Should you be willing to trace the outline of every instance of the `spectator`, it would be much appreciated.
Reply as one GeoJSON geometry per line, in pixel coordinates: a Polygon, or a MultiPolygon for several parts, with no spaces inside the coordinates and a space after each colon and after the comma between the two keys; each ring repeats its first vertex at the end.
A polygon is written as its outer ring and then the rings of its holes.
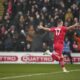
{"type": "MultiPolygon", "coordinates": [[[[78,23],[79,22],[77,17],[75,17],[73,21],[74,23],[78,23]]],[[[75,32],[79,35],[80,35],[80,28],[78,27],[75,32]]]]}
{"type": "Polygon", "coordinates": [[[74,2],[71,6],[72,12],[75,18],[76,17],[80,17],[78,16],[79,14],[79,9],[77,4],[75,3],[74,2]]]}
{"type": "Polygon", "coordinates": [[[80,52],[80,35],[79,37],[77,33],[74,33],[74,39],[77,43],[78,47],[78,51],[80,52]]]}
{"type": "Polygon", "coordinates": [[[63,55],[67,55],[69,57],[71,65],[73,62],[72,63],[71,51],[70,46],[70,42],[66,36],[64,43],[63,54],[63,55]]]}
{"type": "Polygon", "coordinates": [[[12,13],[12,4],[11,0],[9,0],[8,5],[7,12],[10,16],[12,13]]]}
{"type": "Polygon", "coordinates": [[[10,38],[10,34],[9,33],[4,41],[4,45],[5,51],[12,51],[13,47],[13,42],[11,36],[10,38]]]}
{"type": "Polygon", "coordinates": [[[17,49],[17,51],[25,51],[26,49],[25,50],[26,44],[26,39],[24,35],[22,34],[20,34],[18,39],[17,46],[18,44],[17,49]]]}
{"type": "Polygon", "coordinates": [[[73,45],[73,52],[78,52],[78,46],[76,41],[74,41],[72,47],[73,45]]]}
{"type": "Polygon", "coordinates": [[[65,19],[67,22],[68,19],[72,20],[73,18],[73,14],[70,8],[69,7],[65,15],[65,19]]]}

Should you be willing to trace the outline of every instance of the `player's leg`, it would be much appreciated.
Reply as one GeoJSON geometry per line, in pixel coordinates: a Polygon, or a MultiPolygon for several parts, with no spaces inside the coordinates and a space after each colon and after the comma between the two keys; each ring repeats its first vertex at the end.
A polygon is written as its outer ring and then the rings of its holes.
{"type": "Polygon", "coordinates": [[[64,58],[62,54],[61,57],[59,61],[59,63],[64,73],[65,72],[70,72],[66,69],[64,61],[64,58]]]}
{"type": "Polygon", "coordinates": [[[52,59],[58,61],[59,61],[59,63],[64,73],[65,72],[70,72],[68,71],[67,70],[65,67],[64,59],[63,55],[59,56],[59,53],[55,53],[57,54],[53,53],[52,55],[52,59]]]}
{"type": "Polygon", "coordinates": [[[55,47],[55,51],[57,55],[54,54],[55,60],[58,60],[61,67],[63,71],[64,72],[68,72],[66,68],[65,67],[64,58],[62,54],[63,49],[63,45],[60,45],[59,43],[59,45],[55,47]]]}
{"type": "Polygon", "coordinates": [[[68,72],[66,68],[65,67],[64,58],[62,54],[63,48],[63,44],[59,43],[54,45],[54,49],[55,53],[52,54],[52,58],[56,60],[57,61],[59,61],[59,63],[63,71],[64,72],[68,72]]]}
{"type": "Polygon", "coordinates": [[[57,52],[54,51],[51,56],[53,57],[51,58],[57,61],[61,60],[60,59],[60,57],[57,52]]]}
{"type": "Polygon", "coordinates": [[[69,57],[71,65],[72,64],[73,64],[72,58],[70,52],[68,52],[67,55],[69,57]]]}
{"type": "Polygon", "coordinates": [[[57,61],[61,60],[60,59],[59,52],[60,47],[59,44],[56,44],[52,47],[54,47],[54,50],[52,54],[52,59],[56,60],[57,61]]]}
{"type": "Polygon", "coordinates": [[[60,61],[60,56],[59,56],[61,53],[62,49],[62,45],[58,43],[59,44],[55,44],[54,46],[54,50],[52,56],[52,58],[56,60],[56,61],[60,61]]]}

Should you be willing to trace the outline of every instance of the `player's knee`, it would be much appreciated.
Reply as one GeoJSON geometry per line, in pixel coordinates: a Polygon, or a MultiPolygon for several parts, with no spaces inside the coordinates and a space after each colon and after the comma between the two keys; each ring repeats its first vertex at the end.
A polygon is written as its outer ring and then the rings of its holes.
{"type": "Polygon", "coordinates": [[[62,57],[61,56],[60,61],[63,61],[65,59],[62,57]]]}
{"type": "Polygon", "coordinates": [[[60,57],[54,54],[52,54],[52,59],[58,61],[60,61],[60,57]]]}

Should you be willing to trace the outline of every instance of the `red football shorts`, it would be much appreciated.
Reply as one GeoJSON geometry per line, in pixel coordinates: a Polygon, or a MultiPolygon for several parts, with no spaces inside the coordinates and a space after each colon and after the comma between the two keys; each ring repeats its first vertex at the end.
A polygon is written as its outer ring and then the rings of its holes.
{"type": "Polygon", "coordinates": [[[57,44],[54,44],[54,50],[60,57],[62,54],[63,48],[63,44],[59,43],[55,43],[57,44]]]}

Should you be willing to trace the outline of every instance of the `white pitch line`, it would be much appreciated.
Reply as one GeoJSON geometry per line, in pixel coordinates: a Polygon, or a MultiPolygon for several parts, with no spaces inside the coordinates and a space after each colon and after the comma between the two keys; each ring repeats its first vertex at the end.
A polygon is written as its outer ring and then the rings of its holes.
{"type": "MultiPolygon", "coordinates": [[[[65,73],[61,71],[57,72],[53,72],[49,73],[38,73],[34,74],[22,75],[16,76],[6,77],[0,78],[0,80],[4,80],[13,79],[19,78],[28,77],[36,76],[43,75],[54,74],[65,73]]],[[[80,71],[80,69],[76,69],[74,70],[70,70],[70,72],[79,71],[80,71]]]]}

